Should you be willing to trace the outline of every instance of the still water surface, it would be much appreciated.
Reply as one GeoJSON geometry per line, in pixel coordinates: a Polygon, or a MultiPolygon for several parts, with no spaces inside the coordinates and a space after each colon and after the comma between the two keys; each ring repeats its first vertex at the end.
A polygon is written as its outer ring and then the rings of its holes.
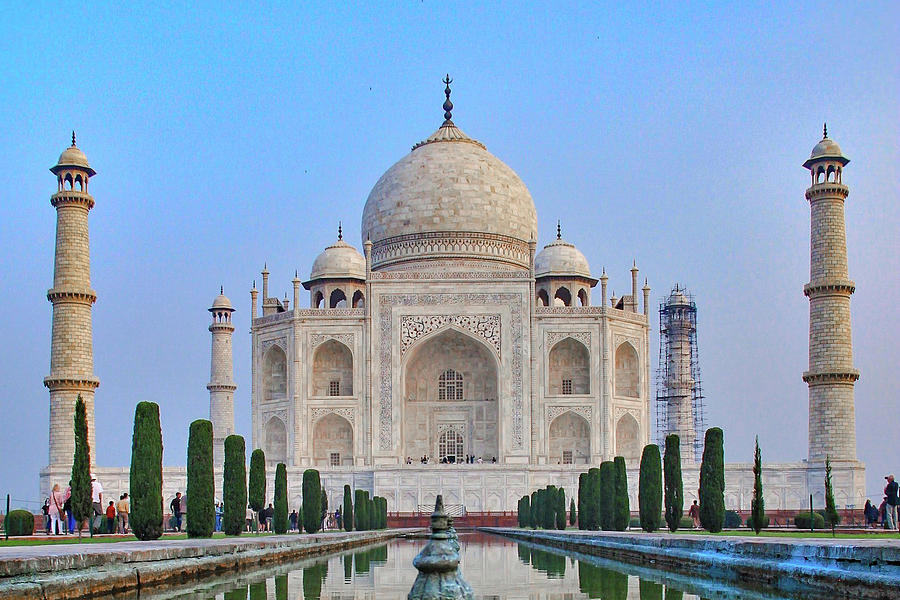
{"type": "MultiPolygon", "coordinates": [[[[702,580],[580,555],[569,556],[488,534],[460,533],[461,567],[478,600],[576,600],[592,598],[607,600],[689,600],[700,598],[768,600],[794,600],[802,596],[777,596],[739,588],[710,579],[702,580]]],[[[194,587],[189,592],[172,590],[152,595],[152,599],[195,600],[404,600],[418,574],[411,562],[427,541],[422,539],[397,539],[387,544],[372,546],[261,571],[244,573],[230,579],[212,579],[194,587]]]]}

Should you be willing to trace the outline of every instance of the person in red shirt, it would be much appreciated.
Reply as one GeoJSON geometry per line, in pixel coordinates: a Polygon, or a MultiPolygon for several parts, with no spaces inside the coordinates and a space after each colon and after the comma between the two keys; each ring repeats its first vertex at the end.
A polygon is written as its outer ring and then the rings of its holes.
{"type": "Polygon", "coordinates": [[[692,520],[694,529],[699,528],[700,524],[700,516],[699,505],[695,499],[692,505],[689,510],[689,515],[692,520]]]}
{"type": "Polygon", "coordinates": [[[109,501],[109,504],[106,510],[107,529],[107,533],[113,533],[115,530],[116,514],[116,510],[113,501],[109,501]]]}

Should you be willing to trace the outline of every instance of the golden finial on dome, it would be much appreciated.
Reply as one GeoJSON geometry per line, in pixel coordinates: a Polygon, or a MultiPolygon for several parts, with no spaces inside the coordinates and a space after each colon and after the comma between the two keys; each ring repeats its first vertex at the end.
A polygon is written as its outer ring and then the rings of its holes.
{"type": "Polygon", "coordinates": [[[823,125],[823,139],[827,138],[828,137],[827,128],[827,123],[826,121],[823,125]]]}
{"type": "Polygon", "coordinates": [[[342,223],[343,222],[339,221],[338,234],[338,240],[341,241],[342,239],[342,223]]]}
{"type": "Polygon", "coordinates": [[[445,88],[444,92],[446,97],[443,107],[444,111],[445,123],[449,122],[451,121],[453,105],[450,99],[451,90],[449,86],[453,81],[449,76],[449,74],[446,74],[445,78],[441,81],[445,84],[445,88]]]}
{"type": "Polygon", "coordinates": [[[72,141],[71,145],[72,147],[76,147],[76,135],[74,129],[72,132],[72,141]]]}

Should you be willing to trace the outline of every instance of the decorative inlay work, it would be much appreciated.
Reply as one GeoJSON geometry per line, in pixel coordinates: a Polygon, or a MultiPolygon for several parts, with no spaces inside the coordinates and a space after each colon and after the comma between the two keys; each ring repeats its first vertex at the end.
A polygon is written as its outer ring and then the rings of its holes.
{"type": "MultiPolygon", "coordinates": [[[[445,271],[398,270],[394,271],[372,271],[371,280],[441,280],[450,279],[475,280],[518,279],[526,279],[530,276],[526,270],[492,270],[470,271],[445,271]]],[[[428,266],[441,267],[457,267],[466,266],[470,267],[487,266],[484,262],[470,264],[462,261],[431,261],[428,266]]],[[[422,267],[420,265],[416,265],[417,270],[422,267]]]]}
{"type": "Polygon", "coordinates": [[[298,315],[304,317],[365,317],[366,313],[366,308],[308,308],[297,310],[298,315]]]}
{"type": "Polygon", "coordinates": [[[274,345],[279,346],[287,355],[287,341],[285,337],[280,337],[282,338],[271,339],[260,342],[260,352],[262,356],[274,345]]]}
{"type": "Polygon", "coordinates": [[[613,336],[613,353],[617,350],[621,344],[626,342],[630,344],[634,349],[640,355],[641,344],[639,339],[635,337],[630,335],[617,334],[613,336]]]}
{"type": "Polygon", "coordinates": [[[500,354],[501,342],[501,318],[499,314],[484,314],[482,315],[405,315],[400,317],[400,332],[401,356],[420,338],[445,327],[454,326],[469,332],[487,341],[498,355],[500,354]]]}
{"type": "Polygon", "coordinates": [[[530,256],[530,251],[528,242],[500,234],[462,231],[433,231],[392,237],[375,242],[372,251],[372,263],[375,268],[413,260],[421,260],[423,256],[439,258],[466,257],[477,256],[480,260],[501,262],[527,268],[530,256]]]}
{"type": "Polygon", "coordinates": [[[352,348],[354,341],[354,334],[350,333],[345,334],[312,334],[310,337],[310,345],[312,350],[322,343],[328,340],[333,339],[341,343],[350,348],[352,348]]]}
{"type": "Polygon", "coordinates": [[[554,419],[567,412],[572,412],[581,416],[586,419],[588,423],[592,423],[593,407],[589,405],[580,405],[578,406],[551,406],[547,408],[547,416],[546,423],[548,427],[554,419]]]}
{"type": "Polygon", "coordinates": [[[344,418],[355,428],[355,410],[352,408],[327,407],[329,408],[315,408],[311,409],[311,418],[310,420],[313,424],[323,417],[329,414],[335,414],[344,418]]]}
{"type": "Polygon", "coordinates": [[[379,296],[380,310],[378,320],[380,339],[379,352],[380,374],[379,449],[386,451],[391,450],[392,434],[392,406],[393,390],[391,345],[394,339],[392,313],[394,306],[454,306],[505,305],[510,311],[510,336],[511,400],[513,426],[512,435],[512,447],[520,450],[523,446],[523,384],[524,325],[521,295],[512,293],[478,293],[456,294],[431,293],[427,294],[383,294],[379,296]]]}
{"type": "Polygon", "coordinates": [[[293,313],[289,311],[276,313],[260,317],[253,320],[252,325],[267,325],[283,321],[287,321],[291,319],[293,315],[293,313]]]}
{"type": "Polygon", "coordinates": [[[557,342],[569,337],[570,337],[582,343],[586,348],[591,349],[591,334],[590,330],[585,332],[547,332],[545,336],[545,347],[549,349],[553,347],[557,342]]]}
{"type": "Polygon", "coordinates": [[[641,413],[640,409],[634,408],[616,407],[614,417],[616,423],[623,415],[627,413],[634,417],[639,424],[641,420],[641,413]]]}
{"type": "Polygon", "coordinates": [[[535,313],[545,315],[598,315],[603,313],[605,307],[599,306],[552,306],[535,306],[535,313]]]}
{"type": "Polygon", "coordinates": [[[268,411],[264,411],[262,414],[263,418],[262,421],[265,425],[273,417],[278,417],[286,427],[288,422],[287,415],[287,409],[279,409],[281,410],[268,411]]]}

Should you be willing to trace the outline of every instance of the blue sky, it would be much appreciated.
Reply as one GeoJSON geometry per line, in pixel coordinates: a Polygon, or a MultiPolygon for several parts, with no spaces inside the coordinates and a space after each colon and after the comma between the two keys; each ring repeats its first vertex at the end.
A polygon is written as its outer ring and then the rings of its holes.
{"type": "Polygon", "coordinates": [[[56,185],[49,171],[74,129],[97,174],[90,186],[97,203],[91,215],[92,284],[100,296],[94,310],[97,446],[100,464],[128,464],[134,404],[149,399],[161,404],[166,464],[184,464],[188,422],[208,414],[209,338],[206,310],[222,284],[236,306],[235,361],[237,430],[249,437],[249,286],[267,260],[274,294],[288,293],[295,268],[304,276],[342,219],[346,239],[359,247],[359,221],[367,194],[381,173],[441,124],[442,75],[453,76],[454,121],[517,172],[532,192],[538,212],[541,246],[551,241],[559,218],[566,238],[584,251],[596,275],[605,265],[613,291],[626,291],[632,259],[649,279],[655,303],[678,281],[695,293],[699,308],[701,364],[709,424],[725,428],[728,461],[749,461],[757,433],[766,461],[796,461],[807,455],[807,388],[800,378],[807,365],[808,303],[801,290],[808,279],[809,209],[803,195],[809,179],[801,164],[820,137],[823,120],[852,161],[843,175],[852,192],[846,204],[850,273],[858,285],[852,303],[855,362],[862,374],[856,390],[859,455],[868,465],[869,495],[879,492],[885,472],[900,471],[895,445],[900,414],[895,382],[900,298],[897,201],[900,80],[900,7],[894,3],[798,4],[650,4],[498,3],[449,5],[428,0],[421,2],[240,6],[156,3],[124,8],[67,3],[31,3],[5,11],[7,35],[0,38],[0,154],[8,164],[0,173],[6,217],[0,221],[4,294],[0,295],[4,431],[0,439],[0,489],[24,500],[37,496],[37,470],[47,462],[48,395],[41,380],[49,371],[50,304],[55,216],[48,200],[56,185]]]}

